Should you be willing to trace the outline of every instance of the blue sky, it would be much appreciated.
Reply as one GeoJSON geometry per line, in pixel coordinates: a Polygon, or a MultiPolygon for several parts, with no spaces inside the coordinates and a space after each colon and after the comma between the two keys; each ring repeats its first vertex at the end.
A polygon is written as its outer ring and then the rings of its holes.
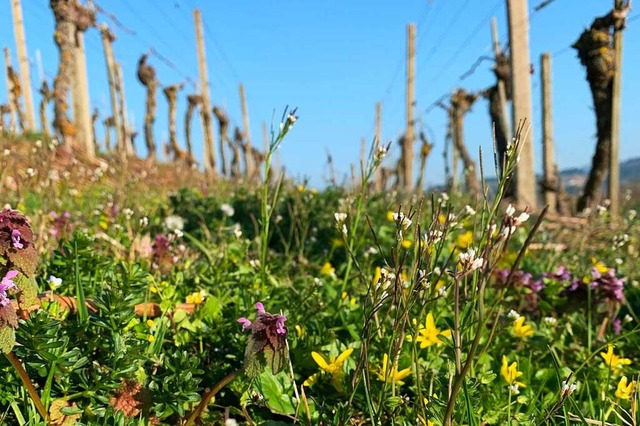
{"type": "MultiPolygon", "coordinates": [[[[97,21],[108,23],[118,37],[114,45],[116,58],[123,66],[129,113],[141,135],[145,93],[135,76],[137,58],[152,47],[169,61],[150,56],[162,85],[187,82],[179,103],[178,136],[183,144],[183,115],[186,108],[186,94],[196,89],[188,82],[198,80],[192,9],[200,7],[206,26],[205,34],[213,104],[225,106],[235,126],[241,123],[238,84],[243,81],[247,91],[253,143],[261,144],[261,122],[278,118],[285,105],[297,106],[300,120],[281,148],[281,158],[289,174],[298,178],[309,177],[314,186],[322,186],[326,175],[326,150],[330,149],[340,176],[348,174],[350,162],[358,162],[361,138],[373,139],[375,102],[383,102],[382,138],[396,141],[404,127],[404,70],[406,23],[418,24],[417,59],[417,116],[436,145],[427,165],[427,184],[441,183],[444,173],[442,154],[446,125],[445,112],[435,107],[426,115],[425,110],[442,95],[461,85],[469,90],[481,90],[495,83],[489,62],[483,62],[472,75],[462,81],[458,78],[482,55],[490,55],[490,16],[496,15],[502,41],[506,41],[505,0],[364,1],[360,0],[292,1],[134,0],[97,0],[98,4],[136,34],[129,34],[101,13],[97,21]]],[[[539,57],[542,52],[552,52],[556,159],[561,169],[589,165],[595,144],[595,126],[591,97],[583,69],[570,46],[594,17],[605,13],[613,2],[590,0],[557,0],[531,16],[531,56],[537,72],[532,77],[536,168],[541,169],[539,57]]],[[[625,32],[624,54],[621,159],[640,156],[640,78],[640,18],[631,22],[625,32]]],[[[52,39],[53,19],[46,0],[23,0],[23,10],[37,106],[39,82],[35,50],[41,51],[45,78],[51,81],[57,69],[57,51],[52,39]]],[[[90,29],[85,36],[91,103],[102,111],[102,118],[110,114],[105,61],[98,30],[90,29]]],[[[475,154],[481,146],[489,164],[492,144],[487,102],[480,99],[465,119],[466,145],[475,154]]],[[[9,1],[0,6],[0,45],[12,48],[14,66],[16,62],[9,1]]],[[[157,142],[167,140],[166,102],[158,91],[157,142]]],[[[194,122],[194,145],[199,158],[202,148],[199,122],[194,122]]],[[[0,103],[7,99],[4,77],[0,81],[0,103]]],[[[530,0],[531,11],[541,0],[530,0]]]]}

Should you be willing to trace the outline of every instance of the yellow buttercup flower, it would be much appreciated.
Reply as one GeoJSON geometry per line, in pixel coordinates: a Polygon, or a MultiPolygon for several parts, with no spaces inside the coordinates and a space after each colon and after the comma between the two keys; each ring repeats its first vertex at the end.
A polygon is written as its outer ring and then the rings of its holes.
{"type": "Polygon", "coordinates": [[[156,339],[155,336],[154,336],[150,334],[150,335],[147,336],[147,341],[150,343],[154,343],[156,339]]]}
{"type": "Polygon", "coordinates": [[[609,270],[609,268],[601,261],[597,261],[597,259],[596,258],[592,258],[592,262],[594,266],[594,267],[599,273],[603,274],[608,272],[609,270]]]}
{"type": "Polygon", "coordinates": [[[328,362],[319,352],[311,352],[312,357],[322,371],[313,375],[306,380],[303,384],[305,386],[311,386],[316,382],[320,375],[325,374],[331,375],[331,382],[334,387],[337,390],[341,392],[344,390],[343,383],[344,374],[343,365],[346,360],[351,354],[353,352],[353,348],[349,348],[336,357],[330,358],[328,362]]]}
{"type": "Polygon", "coordinates": [[[394,213],[393,211],[387,211],[386,216],[387,220],[391,222],[395,222],[394,213]]]}
{"type": "Polygon", "coordinates": [[[305,330],[299,325],[297,325],[293,328],[295,328],[298,338],[300,338],[304,336],[305,332],[305,330]]]}
{"type": "Polygon", "coordinates": [[[637,384],[636,381],[632,381],[629,383],[627,383],[628,380],[626,376],[623,376],[618,383],[616,393],[615,391],[615,396],[620,399],[629,400],[632,396],[637,384]]]}
{"type": "Polygon", "coordinates": [[[468,231],[463,234],[459,235],[457,239],[457,246],[461,248],[468,248],[469,246],[473,241],[473,233],[470,231],[468,231]]]}
{"type": "Polygon", "coordinates": [[[382,381],[389,383],[394,383],[400,386],[404,384],[403,380],[411,374],[411,370],[412,369],[408,368],[398,371],[398,367],[395,365],[389,368],[388,355],[384,353],[381,367],[376,373],[377,377],[382,381]]]}
{"type": "Polygon", "coordinates": [[[149,318],[146,322],[147,327],[151,328],[152,326],[153,328],[154,322],[154,321],[150,319],[149,318]]]}
{"type": "MultiPolygon", "coordinates": [[[[426,348],[435,345],[440,345],[444,343],[438,336],[451,337],[451,330],[447,330],[441,331],[436,327],[434,317],[432,313],[428,313],[426,320],[424,325],[419,325],[418,334],[414,339],[420,344],[420,348],[426,348]]],[[[413,339],[412,336],[407,336],[410,341],[413,339]]]]}
{"type": "Polygon", "coordinates": [[[203,290],[199,292],[195,292],[191,294],[186,296],[186,303],[188,304],[192,304],[199,305],[203,303],[205,298],[206,294],[203,290]]]}
{"type": "Polygon", "coordinates": [[[407,249],[411,248],[411,247],[413,243],[411,240],[403,240],[401,244],[403,248],[407,249]]]}
{"type": "Polygon", "coordinates": [[[524,374],[517,369],[517,362],[514,362],[509,366],[507,357],[503,355],[501,368],[500,370],[501,374],[505,381],[509,386],[514,385],[521,387],[525,387],[527,386],[523,383],[516,380],[524,374]]]}
{"type": "Polygon", "coordinates": [[[321,275],[330,276],[334,276],[335,274],[335,269],[330,262],[325,262],[322,267],[321,266],[320,273],[321,275]]]}
{"type": "Polygon", "coordinates": [[[521,316],[514,321],[513,328],[513,332],[515,336],[519,338],[524,339],[534,334],[534,331],[531,325],[524,325],[525,317],[521,316]]]}
{"type": "Polygon", "coordinates": [[[607,352],[603,352],[600,354],[604,360],[605,364],[606,365],[611,368],[612,373],[617,374],[619,373],[623,366],[629,365],[631,364],[631,360],[627,358],[623,358],[619,356],[614,354],[613,349],[613,345],[609,343],[607,352]]]}

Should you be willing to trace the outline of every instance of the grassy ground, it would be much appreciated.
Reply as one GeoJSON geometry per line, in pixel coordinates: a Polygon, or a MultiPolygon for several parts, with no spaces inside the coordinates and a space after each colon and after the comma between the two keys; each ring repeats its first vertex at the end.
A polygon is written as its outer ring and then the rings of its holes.
{"type": "Polygon", "coordinates": [[[150,167],[141,160],[120,164],[112,158],[93,162],[67,157],[48,141],[2,137],[0,149],[1,200],[20,212],[0,215],[0,278],[16,270],[16,287],[0,291],[0,319],[2,343],[0,402],[3,424],[45,424],[45,414],[51,424],[234,424],[434,424],[638,424],[637,404],[639,279],[638,260],[640,225],[631,208],[613,222],[604,208],[588,219],[547,220],[538,212],[517,211],[499,198],[474,202],[461,195],[437,193],[421,198],[369,193],[365,186],[380,161],[374,154],[362,174],[365,185],[319,191],[275,178],[269,185],[211,184],[199,173],[167,165],[150,167]],[[32,280],[41,297],[27,304],[25,295],[32,280]],[[11,234],[24,214],[34,234],[22,227],[19,236],[11,234]],[[38,254],[31,269],[28,249],[38,254]]]}

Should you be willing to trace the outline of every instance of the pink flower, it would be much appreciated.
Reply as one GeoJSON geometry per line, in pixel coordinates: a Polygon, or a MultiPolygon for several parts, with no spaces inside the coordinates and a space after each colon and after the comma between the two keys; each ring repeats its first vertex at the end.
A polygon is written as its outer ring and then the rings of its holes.
{"type": "Polygon", "coordinates": [[[11,289],[16,287],[16,286],[13,280],[18,274],[16,270],[7,272],[0,282],[0,306],[5,306],[9,305],[10,301],[7,296],[7,290],[11,289]]]}
{"type": "Polygon", "coordinates": [[[21,241],[21,233],[18,229],[13,229],[11,234],[11,238],[13,246],[18,249],[23,249],[24,245],[21,241]]]}

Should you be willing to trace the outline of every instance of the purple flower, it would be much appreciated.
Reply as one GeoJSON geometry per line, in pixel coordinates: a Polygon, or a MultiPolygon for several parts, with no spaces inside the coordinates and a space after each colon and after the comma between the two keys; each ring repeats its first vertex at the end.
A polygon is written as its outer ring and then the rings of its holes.
{"type": "Polygon", "coordinates": [[[5,306],[9,305],[10,301],[7,296],[6,291],[10,289],[15,288],[16,286],[13,280],[18,274],[18,271],[8,271],[5,275],[0,282],[0,306],[5,306]]]}
{"type": "Polygon", "coordinates": [[[571,278],[571,272],[564,266],[559,266],[556,272],[554,273],[544,273],[543,276],[547,278],[552,278],[560,282],[568,282],[571,278]]]}
{"type": "Polygon", "coordinates": [[[619,335],[621,332],[622,328],[622,324],[620,319],[619,318],[615,318],[611,323],[612,328],[613,332],[615,335],[619,335]]]}
{"type": "Polygon", "coordinates": [[[18,249],[23,249],[24,245],[21,241],[21,233],[18,229],[13,229],[11,234],[11,238],[13,246],[18,249]]]}
{"type": "Polygon", "coordinates": [[[286,334],[287,332],[286,328],[285,328],[284,324],[287,319],[286,316],[282,316],[278,315],[276,319],[276,333],[281,334],[286,334]]]}
{"type": "Polygon", "coordinates": [[[245,331],[246,329],[250,329],[252,324],[251,321],[244,317],[240,317],[237,321],[238,323],[242,324],[242,331],[245,331]]]}
{"type": "Polygon", "coordinates": [[[542,279],[538,279],[540,280],[531,281],[529,284],[529,287],[533,292],[538,293],[544,288],[544,283],[542,279]]]}
{"type": "Polygon", "coordinates": [[[255,306],[258,312],[256,320],[253,323],[248,319],[244,317],[237,318],[238,323],[242,324],[242,330],[251,329],[253,334],[256,334],[262,331],[266,331],[268,335],[269,333],[282,334],[286,334],[287,330],[285,326],[286,316],[266,312],[263,303],[257,302],[255,306]]]}

